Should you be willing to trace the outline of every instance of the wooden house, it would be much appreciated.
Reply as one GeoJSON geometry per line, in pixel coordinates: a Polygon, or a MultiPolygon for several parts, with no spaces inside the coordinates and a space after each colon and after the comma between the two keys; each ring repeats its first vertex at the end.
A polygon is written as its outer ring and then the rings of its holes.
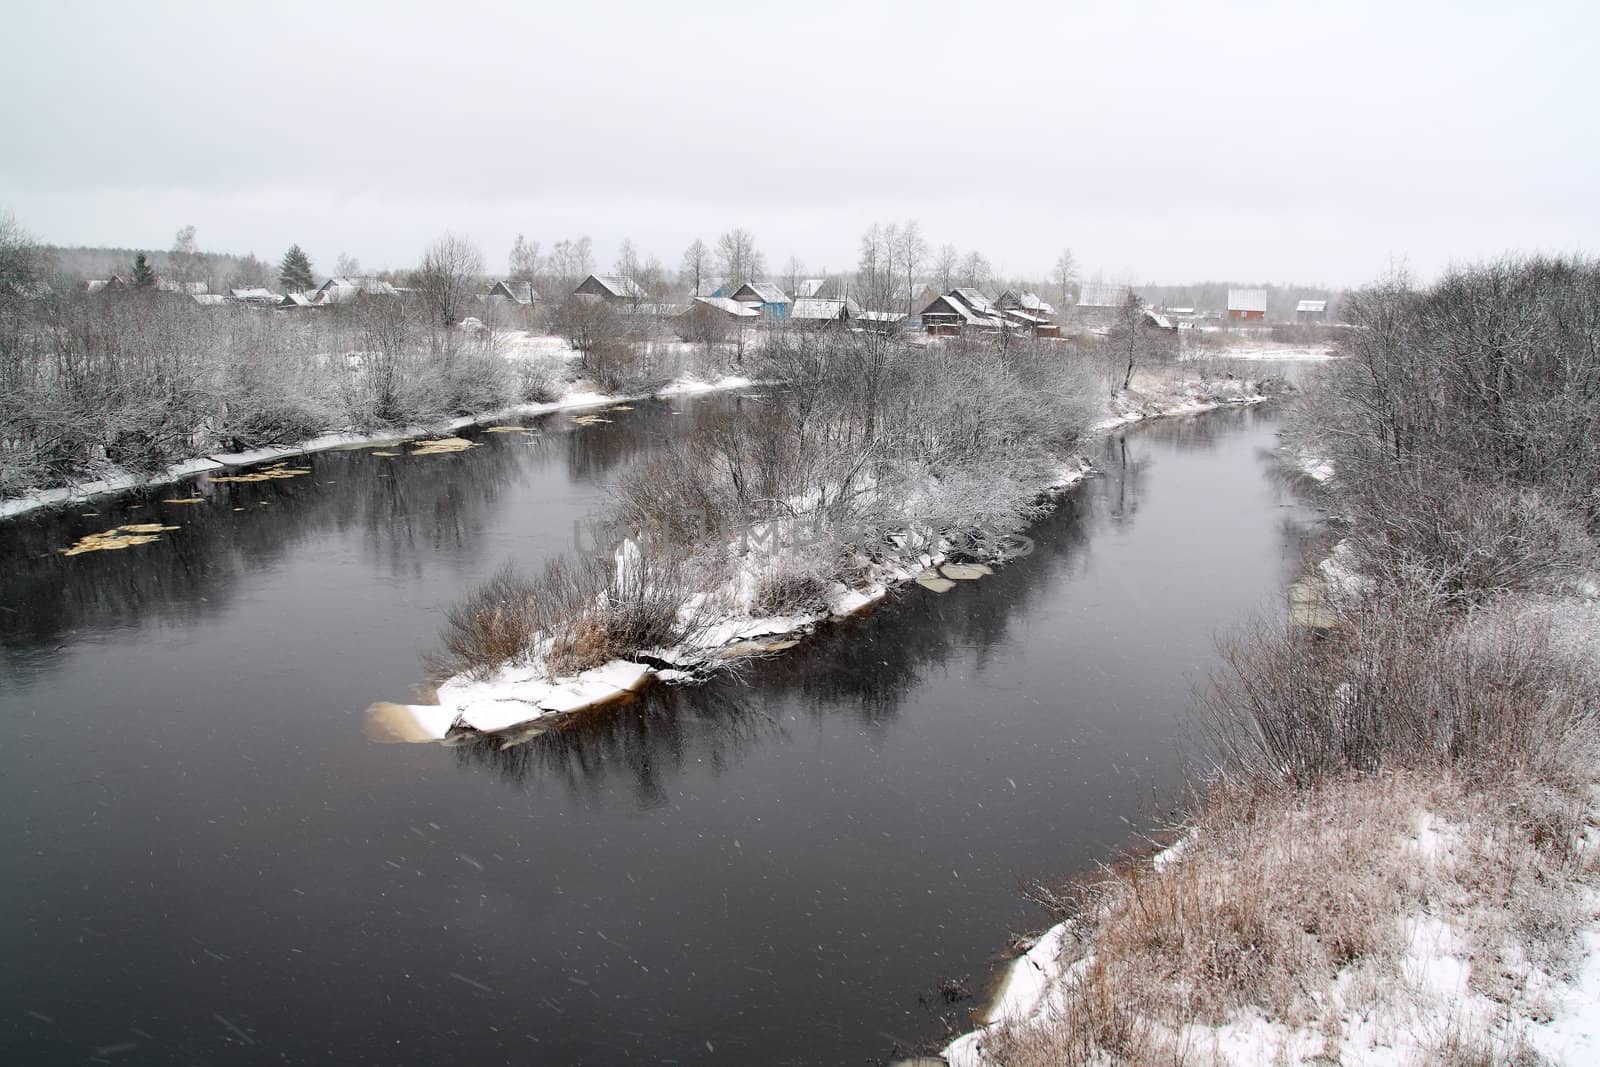
{"type": "Polygon", "coordinates": [[[573,295],[598,297],[612,304],[636,304],[648,300],[648,294],[631,278],[618,275],[591,275],[574,289],[573,295]]]}
{"type": "Polygon", "coordinates": [[[1265,289],[1229,289],[1227,316],[1230,321],[1262,321],[1266,318],[1267,294],[1265,289]]]}
{"type": "Polygon", "coordinates": [[[774,321],[788,318],[793,303],[780,287],[772,283],[764,282],[748,282],[735,289],[730,295],[731,299],[747,306],[754,308],[763,319],[774,321]]]}
{"type": "Polygon", "coordinates": [[[849,323],[863,311],[853,299],[803,298],[793,302],[788,318],[797,325],[815,327],[849,323]]]}
{"type": "Polygon", "coordinates": [[[1302,299],[1298,301],[1295,313],[1296,321],[1302,323],[1314,323],[1326,321],[1327,313],[1327,299],[1302,299]]]}

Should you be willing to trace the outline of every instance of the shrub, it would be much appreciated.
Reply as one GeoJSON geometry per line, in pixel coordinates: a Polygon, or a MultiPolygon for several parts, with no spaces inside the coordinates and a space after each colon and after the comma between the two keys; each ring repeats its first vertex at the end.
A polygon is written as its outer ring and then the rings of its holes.
{"type": "Polygon", "coordinates": [[[507,564],[465,602],[451,609],[447,617],[444,641],[446,657],[434,661],[434,669],[442,678],[464,673],[473,678],[487,677],[506,664],[522,660],[531,655],[540,624],[539,588],[507,564]]]}

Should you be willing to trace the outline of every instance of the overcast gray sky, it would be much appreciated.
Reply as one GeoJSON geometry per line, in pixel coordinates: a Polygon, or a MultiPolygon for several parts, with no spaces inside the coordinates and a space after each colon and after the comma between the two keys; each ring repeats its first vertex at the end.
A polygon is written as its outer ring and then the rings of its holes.
{"type": "Polygon", "coordinates": [[[870,222],[918,218],[930,242],[983,251],[1001,272],[1043,272],[1070,245],[1086,273],[1144,281],[1219,278],[1358,284],[1403,259],[1417,273],[1510,250],[1593,251],[1600,242],[1600,17],[1591,3],[944,3],[724,3],[711,7],[646,2],[146,4],[0,0],[9,47],[0,70],[0,203],[40,238],[56,243],[167,247],[179,225],[195,224],[202,248],[277,257],[296,240],[326,269],[343,250],[370,267],[406,266],[445,228],[473,236],[498,270],[518,230],[544,243],[589,234],[604,265],[625,235],[674,268],[687,241],[744,225],[775,267],[795,254],[811,269],[852,267],[860,233],[870,222]]]}

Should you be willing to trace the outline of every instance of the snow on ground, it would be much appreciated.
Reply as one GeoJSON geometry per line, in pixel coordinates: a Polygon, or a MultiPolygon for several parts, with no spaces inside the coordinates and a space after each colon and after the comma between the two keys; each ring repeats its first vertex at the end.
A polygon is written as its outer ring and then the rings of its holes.
{"type": "Polygon", "coordinates": [[[1216,349],[1195,349],[1185,353],[1184,359],[1226,359],[1260,361],[1322,361],[1336,358],[1333,346],[1328,344],[1299,345],[1243,342],[1216,349]]]}
{"type": "MultiPolygon", "coordinates": [[[[1483,902],[1470,889],[1463,899],[1451,899],[1448,889],[1420,890],[1397,920],[1401,947],[1398,958],[1376,971],[1370,962],[1349,963],[1317,997],[1323,1018],[1294,1026],[1250,1008],[1237,1012],[1223,1025],[1155,1026],[1173,1037],[1173,1046],[1201,1056],[1200,1062],[1252,1067],[1338,1064],[1387,1067],[1439,1062],[1438,1053],[1455,1036],[1467,1063],[1480,1047],[1500,1052],[1493,1062],[1523,1062],[1516,1050],[1530,1048],[1551,1063],[1575,1067],[1600,1063],[1600,918],[1586,923],[1579,932],[1575,966],[1543,970],[1509,942],[1484,954],[1467,929],[1494,925],[1493,910],[1504,905],[1483,902]],[[1514,980],[1510,992],[1494,981],[1473,982],[1475,966],[1514,980]]],[[[990,1033],[1001,1024],[1046,1026],[1064,1017],[1071,983],[1093,962],[1093,948],[1066,966],[1075,930],[1071,920],[1048,929],[1025,954],[1014,960],[982,1019],[984,1025],[951,1041],[941,1054],[950,1067],[997,1067],[985,1048],[990,1033]]],[[[1429,811],[1421,811],[1402,857],[1420,886],[1448,887],[1473,835],[1481,836],[1480,827],[1452,825],[1429,811]]],[[[1157,876],[1179,862],[1190,839],[1185,838],[1151,861],[1157,876]]],[[[1586,916],[1600,915],[1600,891],[1590,888],[1579,902],[1586,916]]],[[[1599,803],[1590,815],[1591,826],[1600,821],[1599,803]]],[[[1586,848],[1597,847],[1592,830],[1586,848]]],[[[1464,882],[1472,886],[1472,867],[1464,882]]]]}

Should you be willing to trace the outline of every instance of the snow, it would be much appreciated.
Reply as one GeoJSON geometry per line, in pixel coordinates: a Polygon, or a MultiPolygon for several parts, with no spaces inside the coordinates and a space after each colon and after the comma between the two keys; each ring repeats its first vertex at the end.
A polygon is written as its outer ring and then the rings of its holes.
{"type": "MultiPolygon", "coordinates": [[[[1376,1004],[1371,1002],[1374,976],[1347,965],[1335,979],[1324,1009],[1337,1017],[1333,1049],[1316,1023],[1294,1026],[1251,1009],[1239,1011],[1222,1026],[1184,1025],[1173,1034],[1178,1048],[1209,1051],[1207,1062],[1253,1067],[1260,1064],[1311,1065],[1330,1062],[1371,1067],[1400,1067],[1432,1060],[1428,1054],[1452,1028],[1510,1046],[1519,1036],[1549,1062],[1574,1065],[1600,1063],[1600,919],[1580,931],[1581,961],[1567,979],[1547,974],[1523,959],[1488,960],[1486,965],[1516,968],[1526,982],[1523,994],[1510,1004],[1472,988],[1473,950],[1454,922],[1473,920],[1447,914],[1436,902],[1423,900],[1398,920],[1404,948],[1397,963],[1400,981],[1383,981],[1376,1004]]],[[[1062,991],[1094,957],[1085,955],[1067,967],[1062,964],[1074,926],[1068,921],[1053,927],[1011,965],[983,1019],[984,1025],[951,1041],[941,1054],[951,1067],[996,1067],[984,1049],[990,1029],[1003,1021],[1023,1024],[1050,1019],[1062,1005],[1062,991]]],[[[1465,831],[1423,811],[1412,844],[1419,869],[1452,864],[1465,831]]],[[[1158,873],[1179,860],[1192,839],[1185,837],[1152,860],[1158,873]]],[[[1600,911],[1600,894],[1590,890],[1586,904],[1590,915],[1600,911]]]]}
{"type": "Polygon", "coordinates": [[[678,379],[657,391],[657,396],[666,397],[695,394],[718,390],[746,388],[754,384],[750,378],[728,375],[710,382],[688,379],[678,379]]]}

